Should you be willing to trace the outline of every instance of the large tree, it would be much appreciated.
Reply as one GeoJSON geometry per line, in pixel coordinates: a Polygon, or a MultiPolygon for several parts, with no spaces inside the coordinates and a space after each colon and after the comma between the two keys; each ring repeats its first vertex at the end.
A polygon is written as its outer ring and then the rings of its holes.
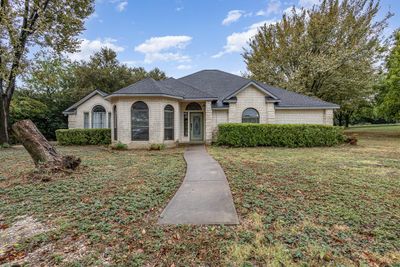
{"type": "Polygon", "coordinates": [[[165,73],[157,68],[147,71],[142,68],[131,68],[119,62],[116,53],[110,49],[104,48],[93,54],[88,61],[72,62],[65,57],[49,54],[38,56],[22,76],[21,84],[14,97],[11,103],[10,114],[10,122],[13,123],[20,120],[29,119],[33,121],[46,138],[53,140],[55,139],[55,130],[66,127],[66,118],[62,113],[66,108],[76,102],[95,89],[100,89],[110,93],[136,82],[147,77],[151,77],[158,80],[167,78],[165,73]]]}
{"type": "Polygon", "coordinates": [[[373,93],[373,86],[377,78],[376,64],[381,58],[382,53],[381,38],[382,31],[387,25],[387,20],[391,15],[390,13],[381,20],[377,20],[376,16],[379,10],[379,1],[371,0],[323,0],[320,5],[316,5],[310,10],[303,9],[299,10],[293,9],[291,13],[283,15],[282,20],[272,25],[264,25],[249,43],[250,47],[243,55],[249,72],[252,77],[270,84],[333,102],[341,105],[341,110],[335,114],[340,122],[345,121],[347,125],[351,115],[357,107],[362,106],[370,99],[373,93]]]}
{"type": "Polygon", "coordinates": [[[380,112],[385,118],[400,121],[400,29],[397,29],[393,36],[394,41],[393,46],[388,57],[387,56],[386,64],[387,72],[382,83],[381,90],[379,110],[380,112]]]}
{"type": "Polygon", "coordinates": [[[161,80],[166,78],[166,74],[162,71],[156,68],[147,72],[143,67],[136,67],[132,68],[119,62],[117,58],[117,54],[112,49],[106,48],[102,48],[101,50],[93,54],[88,61],[75,62],[73,68],[75,85],[74,86],[76,90],[74,96],[79,99],[95,89],[100,89],[106,92],[111,93],[133,83],[148,77],[151,77],[157,80],[161,80]]]}
{"type": "Polygon", "coordinates": [[[0,144],[9,142],[8,125],[8,120],[10,104],[15,90],[17,77],[21,74],[29,63],[27,56],[31,47],[42,49],[49,49],[57,53],[68,52],[74,52],[79,44],[79,40],[77,36],[84,28],[84,19],[93,12],[93,0],[0,0],[0,144]]]}

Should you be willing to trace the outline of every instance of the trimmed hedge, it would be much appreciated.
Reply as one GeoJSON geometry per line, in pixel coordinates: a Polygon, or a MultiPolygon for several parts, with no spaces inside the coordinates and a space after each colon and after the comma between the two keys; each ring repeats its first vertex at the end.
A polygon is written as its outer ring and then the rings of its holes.
{"type": "Polygon", "coordinates": [[[56,131],[56,136],[57,140],[60,145],[106,145],[111,143],[111,129],[60,129],[56,131]]]}
{"type": "Polygon", "coordinates": [[[304,147],[327,146],[332,146],[343,142],[345,138],[344,136],[342,127],[320,125],[300,124],[265,124],[243,123],[228,123],[224,124],[220,124],[219,127],[216,144],[238,147],[270,146],[283,147],[304,147]]]}

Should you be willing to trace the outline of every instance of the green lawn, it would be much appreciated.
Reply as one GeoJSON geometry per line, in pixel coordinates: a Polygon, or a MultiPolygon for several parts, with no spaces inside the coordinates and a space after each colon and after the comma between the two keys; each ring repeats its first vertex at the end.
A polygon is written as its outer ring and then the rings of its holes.
{"type": "Polygon", "coordinates": [[[0,229],[7,229],[23,215],[30,215],[47,226],[49,230],[16,244],[0,256],[0,264],[22,259],[28,255],[32,265],[42,264],[71,266],[106,265],[104,264],[131,266],[153,265],[180,266],[185,265],[286,266],[307,264],[311,266],[332,265],[394,265],[400,262],[400,138],[396,137],[400,129],[396,125],[385,137],[378,133],[365,135],[364,129],[357,129],[360,145],[325,148],[288,149],[284,148],[235,148],[209,147],[208,151],[220,162],[225,171],[230,184],[241,224],[235,227],[221,226],[156,226],[157,217],[179,186],[185,171],[182,148],[160,151],[113,151],[100,147],[72,147],[58,148],[61,152],[81,156],[84,165],[75,174],[59,176],[48,182],[42,182],[32,179],[33,164],[23,148],[0,149],[0,229]]]}

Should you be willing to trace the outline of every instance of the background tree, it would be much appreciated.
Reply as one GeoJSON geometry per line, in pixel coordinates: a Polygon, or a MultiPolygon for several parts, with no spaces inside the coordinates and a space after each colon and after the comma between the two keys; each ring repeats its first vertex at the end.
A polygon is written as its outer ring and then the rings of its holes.
{"type": "Polygon", "coordinates": [[[75,90],[74,95],[76,101],[80,99],[95,89],[100,89],[108,93],[111,93],[126,86],[134,83],[147,77],[151,77],[157,80],[165,79],[166,77],[165,73],[156,68],[147,72],[143,67],[132,68],[120,63],[117,58],[117,54],[111,49],[107,48],[103,48],[91,56],[88,62],[83,61],[79,62],[75,62],[73,68],[75,84],[75,90]]]}
{"type": "Polygon", "coordinates": [[[385,118],[400,121],[400,29],[397,29],[393,35],[394,43],[389,55],[387,58],[386,63],[387,72],[383,81],[381,88],[380,101],[378,109],[379,111],[385,118]]]}
{"type": "Polygon", "coordinates": [[[243,55],[249,72],[252,78],[277,86],[339,104],[341,108],[336,114],[337,122],[348,124],[354,111],[368,103],[373,95],[378,72],[375,65],[382,57],[381,35],[382,31],[387,25],[387,20],[392,14],[387,15],[383,20],[377,21],[376,16],[379,10],[379,2],[374,0],[356,0],[352,1],[344,0],[323,0],[320,5],[315,5],[311,10],[301,9],[300,11],[292,10],[291,14],[283,15],[282,20],[272,25],[264,25],[249,43],[250,47],[243,55]]]}
{"type": "Polygon", "coordinates": [[[23,75],[22,84],[16,92],[14,99],[11,103],[10,116],[10,120],[11,124],[19,120],[28,119],[32,120],[45,137],[51,140],[55,140],[55,130],[67,127],[67,119],[62,113],[65,109],[95,89],[100,89],[110,93],[136,82],[147,77],[151,77],[158,80],[167,78],[165,73],[157,68],[147,72],[144,68],[131,68],[119,62],[114,51],[105,48],[91,56],[89,61],[72,62],[65,57],[49,54],[35,58],[34,63],[27,69],[27,73],[23,75]]]}
{"type": "Polygon", "coordinates": [[[12,1],[4,0],[0,0],[0,144],[9,142],[8,125],[8,120],[10,104],[15,90],[17,78],[29,63],[27,56],[29,47],[37,46],[42,49],[49,48],[57,53],[66,52],[74,52],[80,40],[76,37],[84,28],[84,19],[93,12],[93,0],[16,0],[12,1]]]}

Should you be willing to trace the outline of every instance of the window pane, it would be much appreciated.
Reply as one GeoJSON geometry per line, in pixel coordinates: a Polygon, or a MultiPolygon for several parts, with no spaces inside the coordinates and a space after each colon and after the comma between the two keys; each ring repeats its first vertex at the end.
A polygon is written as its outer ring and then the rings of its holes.
{"type": "Polygon", "coordinates": [[[242,116],[242,122],[245,123],[259,123],[259,115],[258,111],[252,108],[247,108],[249,109],[244,110],[242,116]]]}
{"type": "Polygon", "coordinates": [[[165,136],[165,140],[174,140],[174,129],[165,129],[165,134],[164,132],[165,136]]]}
{"type": "Polygon", "coordinates": [[[147,105],[143,102],[139,101],[141,102],[137,102],[132,105],[131,115],[132,129],[132,140],[145,140],[143,141],[149,140],[149,113],[147,105]]]}
{"type": "Polygon", "coordinates": [[[117,110],[115,105],[114,107],[114,114],[113,118],[114,130],[114,140],[117,140],[118,139],[117,128],[117,110]]]}
{"type": "Polygon", "coordinates": [[[188,112],[184,112],[184,135],[185,137],[188,136],[188,112]]]}
{"type": "Polygon", "coordinates": [[[111,112],[109,112],[108,115],[108,128],[112,129],[111,128],[111,112]]]}
{"type": "Polygon", "coordinates": [[[167,105],[164,109],[164,139],[167,140],[173,140],[174,138],[174,110],[172,106],[171,105],[167,105]]]}
{"type": "Polygon", "coordinates": [[[191,102],[193,103],[190,103],[186,106],[186,110],[202,110],[201,106],[199,106],[201,105],[195,102],[191,102]]]}
{"type": "Polygon", "coordinates": [[[141,140],[145,141],[149,139],[149,129],[147,128],[134,128],[132,131],[132,139],[135,140],[141,140]]]}
{"type": "Polygon", "coordinates": [[[85,129],[89,128],[89,114],[90,113],[86,112],[84,114],[84,127],[85,129]]]}

